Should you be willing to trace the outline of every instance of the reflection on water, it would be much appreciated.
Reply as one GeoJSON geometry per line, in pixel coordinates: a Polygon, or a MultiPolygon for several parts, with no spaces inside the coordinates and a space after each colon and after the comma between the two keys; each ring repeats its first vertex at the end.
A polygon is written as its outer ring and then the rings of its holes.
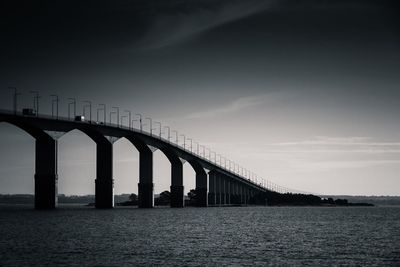
{"type": "Polygon", "coordinates": [[[64,265],[71,266],[94,265],[102,266],[143,265],[286,265],[396,265],[400,263],[400,207],[374,207],[370,208],[352,207],[345,208],[295,207],[240,207],[218,208],[187,208],[181,209],[159,208],[148,210],[129,208],[119,208],[111,210],[99,210],[83,207],[63,207],[53,211],[35,211],[24,206],[12,207],[2,206],[0,212],[0,266],[21,265],[64,265]]]}

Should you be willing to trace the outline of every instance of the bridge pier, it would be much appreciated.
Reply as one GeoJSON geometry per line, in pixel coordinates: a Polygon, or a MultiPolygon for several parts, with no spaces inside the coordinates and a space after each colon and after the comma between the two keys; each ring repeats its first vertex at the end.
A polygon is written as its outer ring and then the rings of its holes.
{"type": "Polygon", "coordinates": [[[171,163],[171,184],[170,191],[171,201],[170,206],[173,207],[184,207],[184,196],[183,175],[183,165],[179,158],[175,161],[171,163]]]}
{"type": "Polygon", "coordinates": [[[35,209],[54,209],[57,205],[58,183],[57,162],[57,158],[58,150],[57,141],[49,137],[50,138],[40,138],[36,139],[35,146],[35,173],[34,177],[35,183],[35,209]]]}
{"type": "Polygon", "coordinates": [[[149,150],[140,151],[139,158],[139,172],[138,195],[138,208],[152,208],[154,205],[154,200],[153,193],[154,189],[153,182],[153,153],[149,150]]]}
{"type": "Polygon", "coordinates": [[[107,141],[103,142],[98,142],[96,149],[96,169],[95,192],[95,208],[114,208],[113,181],[113,151],[112,144],[107,141]]]}
{"type": "Polygon", "coordinates": [[[210,171],[208,177],[209,175],[209,187],[208,200],[208,204],[214,206],[216,205],[216,175],[215,171],[210,171]]]}
{"type": "Polygon", "coordinates": [[[207,207],[208,205],[207,178],[207,174],[204,170],[201,172],[196,172],[196,194],[197,200],[196,198],[197,206],[202,207],[207,207]]]}

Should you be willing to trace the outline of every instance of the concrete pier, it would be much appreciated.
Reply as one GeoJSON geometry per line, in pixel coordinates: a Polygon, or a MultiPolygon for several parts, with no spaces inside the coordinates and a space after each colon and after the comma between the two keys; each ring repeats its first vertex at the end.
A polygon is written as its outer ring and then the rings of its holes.
{"type": "Polygon", "coordinates": [[[196,188],[197,206],[202,207],[207,207],[208,205],[208,198],[207,179],[207,174],[204,170],[200,171],[196,170],[196,188]]]}
{"type": "Polygon", "coordinates": [[[57,141],[49,137],[47,138],[41,138],[36,139],[35,160],[35,173],[34,177],[35,181],[35,209],[54,209],[57,205],[58,184],[57,161],[57,156],[58,152],[57,141]]]}
{"type": "Polygon", "coordinates": [[[95,192],[95,208],[114,208],[113,179],[113,151],[112,144],[106,140],[102,142],[98,142],[96,148],[96,169],[95,192]]]}
{"type": "Polygon", "coordinates": [[[154,197],[153,174],[153,153],[149,150],[139,151],[139,172],[138,195],[138,208],[152,208],[154,205],[154,197]]]}
{"type": "Polygon", "coordinates": [[[170,189],[171,203],[170,202],[171,207],[175,207],[179,208],[184,207],[184,196],[183,175],[183,165],[179,158],[175,158],[177,159],[172,162],[171,163],[171,185],[170,189]]]}

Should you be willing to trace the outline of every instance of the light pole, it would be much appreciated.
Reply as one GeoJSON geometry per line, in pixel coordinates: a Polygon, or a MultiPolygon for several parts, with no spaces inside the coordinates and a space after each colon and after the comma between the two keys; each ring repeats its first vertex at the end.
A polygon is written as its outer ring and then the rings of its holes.
{"type": "Polygon", "coordinates": [[[149,130],[150,128],[150,136],[152,136],[152,118],[146,117],[145,119],[149,120],[150,125],[149,130]]]}
{"type": "Polygon", "coordinates": [[[139,127],[141,133],[142,131],[142,115],[138,113],[134,115],[139,116],[139,127]]]}
{"type": "Polygon", "coordinates": [[[214,154],[214,163],[216,163],[216,152],[212,151],[211,150],[211,155],[214,154]]]}
{"type": "Polygon", "coordinates": [[[124,124],[124,119],[128,117],[126,115],[122,115],[124,116],[121,116],[121,125],[123,128],[124,124]]]}
{"type": "Polygon", "coordinates": [[[121,126],[120,125],[119,109],[119,108],[120,107],[111,107],[116,110],[117,118],[117,127],[121,126]]]}
{"type": "Polygon", "coordinates": [[[202,150],[203,154],[202,152],[202,157],[205,158],[205,146],[201,145],[199,146],[201,147],[203,151],[202,150]]]}
{"type": "Polygon", "coordinates": [[[225,160],[228,161],[228,169],[230,172],[231,168],[231,161],[228,159],[225,160]]]}
{"type": "Polygon", "coordinates": [[[129,123],[128,127],[129,125],[129,130],[131,130],[132,126],[131,128],[132,124],[130,123],[132,123],[131,118],[131,111],[127,110],[124,111],[127,113],[128,113],[128,118],[129,122],[128,125],[129,123]]]}
{"type": "Polygon", "coordinates": [[[77,117],[76,116],[76,99],[74,98],[69,98],[67,99],[73,102],[69,102],[68,105],[68,117],[70,120],[70,106],[73,105],[73,109],[74,113],[73,114],[73,118],[77,117]]]}
{"type": "Polygon", "coordinates": [[[30,91],[30,93],[34,94],[33,103],[33,109],[35,110],[36,114],[37,118],[38,117],[39,111],[39,97],[40,99],[39,92],[37,91],[30,91]]]}
{"type": "MultiPolygon", "coordinates": [[[[159,125],[159,139],[161,139],[161,133],[162,129],[161,131],[162,127],[162,126],[160,122],[154,121],[154,123],[159,125]]],[[[156,130],[156,128],[153,129],[156,130]]]]}
{"type": "Polygon", "coordinates": [[[89,107],[89,121],[93,120],[92,119],[92,112],[91,101],[85,101],[83,102],[88,104],[86,105],[84,105],[83,109],[84,117],[85,115],[85,111],[86,107],[89,107]]]}
{"type": "Polygon", "coordinates": [[[190,151],[192,154],[192,146],[193,140],[191,138],[187,138],[187,140],[190,140],[190,151]]]}
{"type": "Polygon", "coordinates": [[[179,145],[178,135],[178,131],[174,130],[171,132],[174,132],[176,135],[176,140],[175,138],[176,145],[179,145]]]}
{"type": "Polygon", "coordinates": [[[170,144],[170,127],[168,126],[164,126],[164,128],[168,129],[168,133],[167,131],[168,135],[168,141],[170,144]]]}
{"type": "Polygon", "coordinates": [[[17,99],[18,95],[20,95],[22,94],[17,92],[17,88],[15,87],[8,87],[9,89],[14,90],[13,99],[13,105],[14,115],[18,114],[17,113],[17,99]]]}
{"type": "Polygon", "coordinates": [[[199,155],[199,143],[198,142],[194,142],[196,145],[196,154],[199,155]]]}
{"type": "Polygon", "coordinates": [[[52,104],[52,117],[54,117],[54,102],[56,105],[56,119],[58,119],[58,107],[59,99],[58,95],[51,95],[49,96],[53,97],[52,104]]]}
{"type": "MultiPolygon", "coordinates": [[[[216,154],[216,157],[220,156],[219,157],[219,165],[221,166],[222,165],[221,158],[222,158],[221,154],[216,154]]],[[[217,158],[216,161],[218,164],[217,158]]]]}
{"type": "Polygon", "coordinates": [[[115,111],[111,111],[109,117],[109,122],[111,126],[112,120],[112,115],[117,113],[115,111]]]}
{"type": "Polygon", "coordinates": [[[180,134],[180,136],[183,136],[183,149],[186,150],[185,143],[186,145],[186,136],[184,134],[180,134]]]}
{"type": "Polygon", "coordinates": [[[97,121],[99,121],[99,111],[103,111],[104,116],[103,119],[103,123],[106,124],[106,104],[97,104],[102,108],[98,108],[97,111],[97,121]]]}

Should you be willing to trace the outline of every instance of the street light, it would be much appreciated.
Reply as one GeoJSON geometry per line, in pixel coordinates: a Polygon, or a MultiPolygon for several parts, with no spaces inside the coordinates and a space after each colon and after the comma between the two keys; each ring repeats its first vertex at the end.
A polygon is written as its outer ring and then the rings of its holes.
{"type": "Polygon", "coordinates": [[[214,155],[214,163],[216,163],[216,152],[212,151],[210,151],[212,156],[213,153],[214,155]]]}
{"type": "Polygon", "coordinates": [[[194,141],[194,142],[196,145],[196,154],[199,155],[199,143],[194,141]]]}
{"type": "Polygon", "coordinates": [[[39,97],[40,99],[39,92],[37,91],[30,91],[30,93],[34,94],[33,103],[33,109],[35,110],[36,114],[36,116],[38,116],[39,110],[39,97]]]}
{"type": "Polygon", "coordinates": [[[22,94],[17,92],[17,88],[15,87],[8,87],[9,89],[14,90],[13,99],[13,105],[14,115],[18,114],[17,113],[17,99],[18,95],[20,95],[22,94]]]}
{"type": "Polygon", "coordinates": [[[192,152],[192,146],[193,140],[191,138],[187,138],[187,140],[190,140],[190,152],[192,152]]]}
{"type": "Polygon", "coordinates": [[[224,160],[224,169],[226,169],[226,157],[222,157],[224,160]]]}
{"type": "Polygon", "coordinates": [[[119,107],[111,107],[116,110],[117,118],[117,127],[119,127],[120,123],[119,111],[119,107]]]}
{"type": "Polygon", "coordinates": [[[132,124],[130,123],[132,123],[131,118],[131,111],[127,110],[123,110],[127,113],[128,113],[128,117],[129,123],[128,122],[129,126],[130,131],[132,127],[131,128],[132,124]]]}
{"type": "Polygon", "coordinates": [[[152,136],[152,118],[146,117],[145,119],[149,120],[150,125],[149,130],[150,128],[150,136],[152,136]]]}
{"type": "Polygon", "coordinates": [[[85,111],[86,107],[89,107],[89,121],[93,120],[92,119],[92,112],[91,101],[83,101],[83,102],[88,104],[89,105],[84,105],[83,108],[83,113],[85,117],[85,111]]]}
{"type": "MultiPolygon", "coordinates": [[[[154,123],[159,125],[159,139],[161,139],[161,133],[162,129],[161,131],[162,127],[162,126],[160,122],[154,121],[154,123]]],[[[156,128],[153,129],[156,130],[156,128]]]]}
{"type": "Polygon", "coordinates": [[[137,113],[137,114],[134,115],[139,116],[139,128],[141,133],[142,131],[142,114],[137,113]]]}
{"type": "Polygon", "coordinates": [[[183,141],[184,139],[183,144],[183,149],[186,150],[185,143],[186,145],[186,136],[184,134],[180,134],[180,136],[183,136],[183,141]]]}
{"type": "Polygon", "coordinates": [[[205,146],[201,145],[200,146],[202,149],[203,150],[202,157],[205,158],[205,146]]]}
{"type": "Polygon", "coordinates": [[[178,145],[179,145],[178,141],[179,143],[178,136],[178,131],[174,130],[171,132],[174,132],[176,135],[176,142],[175,140],[177,146],[178,145]]]}
{"type": "Polygon", "coordinates": [[[97,104],[102,107],[100,108],[98,108],[97,111],[97,121],[99,121],[99,111],[103,111],[104,116],[103,119],[103,123],[106,124],[106,104],[97,104]]]}
{"type": "Polygon", "coordinates": [[[69,98],[67,99],[73,101],[69,103],[68,104],[68,117],[70,120],[70,106],[73,105],[74,116],[72,117],[75,118],[76,116],[76,99],[74,98],[69,98]]]}
{"type": "Polygon", "coordinates": [[[111,111],[109,117],[109,122],[110,126],[112,122],[112,115],[114,114],[118,114],[114,111],[111,111]]]}
{"type": "MultiPolygon", "coordinates": [[[[222,163],[221,160],[222,157],[221,154],[216,154],[216,157],[220,156],[219,157],[219,165],[221,166],[222,163]]],[[[218,161],[216,158],[216,162],[218,165],[218,161]]]]}
{"type": "Polygon", "coordinates": [[[51,95],[49,96],[53,97],[52,104],[52,117],[54,117],[54,102],[56,105],[56,119],[58,119],[58,107],[59,99],[58,95],[51,95]]]}
{"type": "Polygon", "coordinates": [[[168,133],[167,131],[168,135],[168,142],[170,142],[170,127],[168,126],[164,126],[164,128],[168,129],[168,133]]]}
{"type": "Polygon", "coordinates": [[[121,125],[123,128],[124,124],[124,119],[128,117],[126,115],[122,115],[124,116],[121,116],[121,125]]]}

